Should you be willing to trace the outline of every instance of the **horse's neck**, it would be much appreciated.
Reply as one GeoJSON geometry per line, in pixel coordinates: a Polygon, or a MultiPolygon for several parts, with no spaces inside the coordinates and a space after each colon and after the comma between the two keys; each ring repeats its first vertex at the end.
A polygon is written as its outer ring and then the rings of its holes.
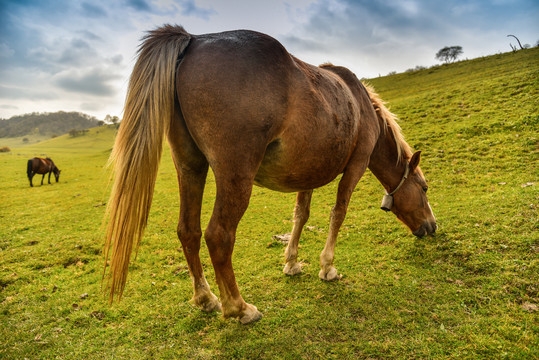
{"type": "Polygon", "coordinates": [[[369,168],[371,171],[388,192],[395,188],[402,178],[407,162],[405,161],[398,161],[398,154],[397,147],[391,135],[386,131],[382,131],[370,159],[369,168]]]}

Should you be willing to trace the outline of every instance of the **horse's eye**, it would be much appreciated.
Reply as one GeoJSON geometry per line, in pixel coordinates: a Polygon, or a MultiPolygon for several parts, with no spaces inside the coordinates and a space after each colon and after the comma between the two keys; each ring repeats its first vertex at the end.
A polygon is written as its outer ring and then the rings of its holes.
{"type": "Polygon", "coordinates": [[[424,186],[423,189],[424,192],[426,193],[428,189],[428,187],[426,186],[424,186]]]}

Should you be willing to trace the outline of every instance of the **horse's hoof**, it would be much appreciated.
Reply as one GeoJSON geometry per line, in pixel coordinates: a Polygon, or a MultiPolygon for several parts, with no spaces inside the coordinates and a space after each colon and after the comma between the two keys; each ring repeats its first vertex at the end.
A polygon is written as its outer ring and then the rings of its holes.
{"type": "Polygon", "coordinates": [[[302,267],[300,263],[295,262],[291,266],[290,263],[286,263],[285,267],[284,267],[283,271],[286,275],[290,275],[291,276],[296,275],[302,272],[302,267]]]}
{"type": "Polygon", "coordinates": [[[259,312],[255,306],[250,304],[246,304],[246,308],[243,314],[244,315],[239,318],[240,323],[245,325],[251,323],[255,322],[261,319],[263,316],[261,312],[259,312]]]}
{"type": "Polygon", "coordinates": [[[319,273],[319,277],[323,280],[328,281],[340,280],[343,276],[337,273],[337,269],[335,267],[331,266],[327,271],[325,269],[321,269],[319,273]]]}
{"type": "Polygon", "coordinates": [[[221,312],[221,304],[218,299],[214,294],[210,292],[209,294],[202,296],[197,298],[193,297],[190,302],[192,304],[200,309],[205,312],[215,312],[213,311],[221,312]]]}

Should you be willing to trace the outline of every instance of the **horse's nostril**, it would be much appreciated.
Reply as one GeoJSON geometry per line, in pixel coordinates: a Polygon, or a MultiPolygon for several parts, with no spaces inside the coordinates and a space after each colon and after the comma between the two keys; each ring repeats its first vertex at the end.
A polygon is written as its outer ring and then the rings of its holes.
{"type": "Polygon", "coordinates": [[[420,228],[413,232],[414,235],[421,238],[422,237],[426,235],[430,235],[434,234],[437,229],[438,228],[436,223],[434,222],[424,222],[420,228]]]}
{"type": "Polygon", "coordinates": [[[432,223],[427,223],[427,230],[428,234],[434,234],[436,231],[438,227],[436,223],[434,222],[432,223]]]}
{"type": "Polygon", "coordinates": [[[412,233],[416,236],[420,238],[427,234],[428,232],[425,228],[425,226],[421,226],[419,229],[412,233]]]}

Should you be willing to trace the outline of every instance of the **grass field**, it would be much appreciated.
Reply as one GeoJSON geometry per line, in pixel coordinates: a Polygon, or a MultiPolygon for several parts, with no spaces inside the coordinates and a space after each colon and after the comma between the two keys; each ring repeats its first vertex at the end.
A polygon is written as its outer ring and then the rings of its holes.
{"type": "MultiPolygon", "coordinates": [[[[168,150],[162,158],[149,224],[137,258],[131,269],[123,302],[109,306],[101,289],[103,260],[101,224],[109,191],[108,173],[104,168],[114,139],[115,128],[100,127],[79,138],[64,136],[25,146],[10,145],[12,152],[0,154],[0,359],[150,359],[154,358],[201,359],[537,359],[539,352],[539,238],[538,219],[539,49],[535,48],[418,71],[369,80],[398,116],[406,138],[415,150],[422,150],[422,168],[429,182],[429,198],[440,227],[435,236],[417,239],[393,216],[378,209],[384,191],[371,173],[366,174],[356,189],[337,244],[335,264],[344,279],[329,284],[318,279],[318,258],[325,242],[330,211],[336,195],[336,181],[314,192],[309,227],[301,239],[299,258],[304,264],[304,273],[291,278],[282,274],[284,246],[272,240],[272,235],[291,231],[295,194],[282,194],[255,187],[248,211],[240,224],[234,254],[235,273],[244,298],[265,314],[261,321],[245,326],[216,314],[204,314],[187,302],[192,297],[191,282],[176,233],[179,200],[176,175],[168,150]],[[26,176],[26,160],[35,155],[49,155],[62,171],[59,183],[40,185],[40,175],[34,178],[35,187],[30,188],[26,176]]],[[[207,225],[216,191],[210,175],[204,199],[202,222],[207,225]]],[[[205,244],[200,252],[210,286],[218,293],[205,244]]]]}

